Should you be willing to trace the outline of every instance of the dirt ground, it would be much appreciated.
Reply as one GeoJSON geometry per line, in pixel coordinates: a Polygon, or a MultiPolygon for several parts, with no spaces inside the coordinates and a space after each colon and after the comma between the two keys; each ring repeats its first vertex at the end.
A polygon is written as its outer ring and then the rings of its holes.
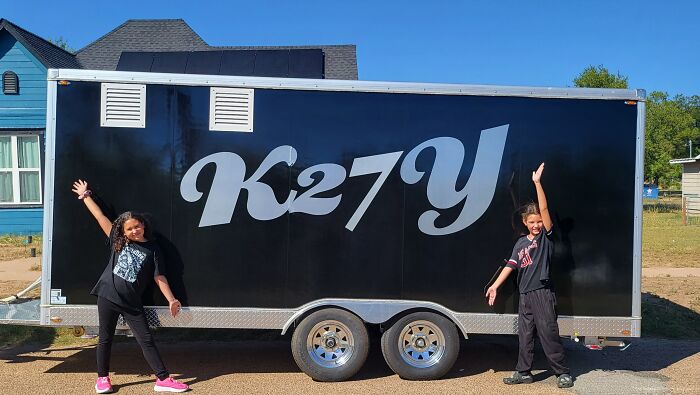
{"type": "Polygon", "coordinates": [[[675,304],[689,309],[700,315],[700,268],[642,268],[642,292],[646,295],[654,295],[667,300],[675,304]]]}
{"type": "Polygon", "coordinates": [[[39,277],[41,273],[40,269],[41,261],[41,257],[35,257],[31,258],[24,258],[7,261],[0,261],[0,280],[9,280],[32,281],[39,277]]]}
{"type": "Polygon", "coordinates": [[[643,292],[654,294],[671,301],[677,304],[688,308],[700,314],[700,276],[688,276],[684,277],[642,277],[642,288],[643,292]]]}
{"type": "Polygon", "coordinates": [[[645,277],[700,277],[700,268],[696,267],[670,268],[671,267],[652,267],[648,268],[642,268],[642,276],[645,277]]]}
{"type": "MultiPolygon", "coordinates": [[[[661,394],[669,393],[696,394],[700,384],[698,369],[700,365],[700,342],[653,339],[634,339],[626,349],[610,348],[600,351],[591,351],[569,340],[565,341],[567,357],[576,381],[573,389],[563,390],[556,388],[555,377],[546,371],[547,365],[540,350],[536,354],[534,371],[536,383],[512,387],[502,384],[502,378],[511,373],[517,357],[517,337],[492,335],[474,337],[462,341],[460,356],[451,372],[444,379],[427,382],[402,380],[390,370],[384,362],[375,336],[366,365],[353,379],[339,383],[316,383],[298,370],[292,358],[288,340],[266,341],[198,342],[169,343],[160,345],[161,354],[174,376],[191,385],[193,392],[203,394],[228,393],[283,394],[295,393],[314,394],[342,393],[347,394],[382,394],[389,393],[414,394],[436,393],[457,394],[661,394]]],[[[20,349],[0,350],[0,381],[3,393],[22,394],[91,393],[95,377],[95,349],[91,346],[48,348],[26,346],[20,349]]],[[[114,345],[111,368],[113,383],[118,394],[137,394],[152,393],[153,379],[134,339],[129,339],[114,345]]]]}
{"type": "MultiPolygon", "coordinates": [[[[556,388],[554,377],[546,372],[547,364],[539,350],[536,359],[536,383],[527,386],[509,387],[502,384],[502,377],[510,373],[517,357],[517,336],[475,336],[463,342],[459,358],[452,371],[445,379],[429,382],[413,382],[402,380],[387,368],[375,339],[366,365],[354,379],[343,383],[317,383],[299,371],[292,359],[288,340],[276,341],[187,342],[162,344],[161,350],[174,375],[191,385],[194,391],[202,393],[294,393],[324,394],[332,391],[353,394],[378,394],[392,392],[415,394],[430,392],[467,394],[478,393],[519,394],[553,394],[558,393],[603,394],[640,393],[651,394],[700,394],[700,340],[631,339],[626,349],[608,348],[600,352],[591,351],[569,340],[564,341],[569,362],[577,379],[574,389],[562,390],[556,388]]],[[[60,347],[47,344],[35,344],[0,351],[0,393],[37,394],[70,393],[91,393],[94,382],[94,344],[60,347]]],[[[700,268],[644,268],[642,282],[644,297],[663,298],[700,314],[700,268]]],[[[153,380],[137,346],[132,338],[115,345],[112,367],[117,393],[124,394],[152,393],[153,380]]],[[[23,289],[40,275],[39,271],[30,269],[38,263],[38,258],[0,262],[0,298],[13,294],[23,289]]]]}
{"type": "MultiPolygon", "coordinates": [[[[36,269],[40,268],[40,257],[35,257],[31,258],[25,258],[8,261],[0,261],[0,299],[13,295],[23,290],[41,276],[41,271],[36,269]]],[[[39,292],[35,292],[27,296],[38,296],[39,292]]]]}

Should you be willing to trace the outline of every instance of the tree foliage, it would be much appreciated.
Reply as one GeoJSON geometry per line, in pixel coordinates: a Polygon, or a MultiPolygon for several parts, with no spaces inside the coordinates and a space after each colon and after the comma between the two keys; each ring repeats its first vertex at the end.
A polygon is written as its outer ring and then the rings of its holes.
{"type": "Polygon", "coordinates": [[[60,38],[54,39],[49,39],[48,41],[62,49],[68,52],[75,53],[75,49],[69,46],[68,42],[63,38],[63,36],[58,37],[60,38]]]}
{"type": "Polygon", "coordinates": [[[700,120],[693,117],[693,112],[698,113],[700,109],[695,102],[695,106],[682,95],[670,100],[665,92],[652,92],[647,99],[647,106],[645,140],[645,166],[644,173],[647,180],[663,187],[675,186],[680,182],[682,166],[668,163],[672,159],[689,157],[688,140],[695,142],[700,139],[700,130],[697,126],[700,120]]]}
{"type": "MultiPolygon", "coordinates": [[[[689,156],[689,140],[696,148],[700,142],[700,96],[696,95],[690,96],[679,95],[672,99],[668,97],[667,93],[654,91],[647,96],[647,103],[645,137],[645,153],[644,176],[646,181],[657,184],[664,188],[678,187],[681,177],[682,167],[678,165],[670,165],[669,160],[679,158],[685,158],[689,156]]],[[[628,78],[619,74],[614,75],[601,65],[596,67],[589,66],[573,80],[575,86],[579,87],[628,89],[628,78]]],[[[700,154],[700,147],[694,150],[693,156],[700,154]]]]}
{"type": "Polygon", "coordinates": [[[619,74],[611,74],[602,64],[596,67],[591,65],[584,69],[573,81],[574,85],[577,87],[604,88],[628,89],[628,78],[619,74]]]}
{"type": "Polygon", "coordinates": [[[681,106],[692,115],[696,122],[695,125],[696,127],[700,128],[700,96],[696,95],[690,96],[686,96],[680,95],[675,98],[681,106]]]}

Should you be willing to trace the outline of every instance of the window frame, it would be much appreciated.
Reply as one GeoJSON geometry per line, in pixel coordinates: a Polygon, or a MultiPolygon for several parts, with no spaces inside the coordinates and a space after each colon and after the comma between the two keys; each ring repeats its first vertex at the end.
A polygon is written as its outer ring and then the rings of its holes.
{"type": "Polygon", "coordinates": [[[34,206],[43,204],[43,193],[41,149],[41,142],[39,134],[0,134],[0,137],[10,137],[11,167],[7,168],[0,168],[0,172],[10,172],[12,176],[12,194],[13,200],[9,202],[0,202],[0,208],[8,206],[34,206]],[[19,168],[19,137],[32,137],[37,139],[37,143],[39,162],[39,167],[31,168],[19,168]],[[20,174],[23,172],[31,172],[38,173],[39,185],[39,201],[21,202],[20,179],[20,174]]]}

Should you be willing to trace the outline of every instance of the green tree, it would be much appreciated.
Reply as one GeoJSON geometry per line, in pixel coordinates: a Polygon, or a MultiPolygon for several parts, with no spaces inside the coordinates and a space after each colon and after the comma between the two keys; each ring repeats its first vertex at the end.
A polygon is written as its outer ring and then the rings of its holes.
{"type": "Polygon", "coordinates": [[[700,128],[700,96],[696,95],[690,96],[679,95],[674,99],[685,109],[693,116],[696,122],[695,126],[700,128]]]}
{"type": "Polygon", "coordinates": [[[645,139],[645,166],[644,173],[647,180],[666,188],[674,186],[680,181],[682,169],[680,165],[670,165],[669,160],[677,158],[684,158],[688,156],[688,149],[687,144],[688,140],[697,141],[700,137],[700,130],[698,126],[698,119],[694,118],[694,113],[700,115],[700,104],[697,99],[687,98],[683,96],[678,96],[674,99],[669,99],[666,92],[654,92],[648,94],[647,105],[645,139]]]}
{"type": "MultiPolygon", "coordinates": [[[[645,137],[645,153],[644,176],[646,181],[654,183],[664,188],[677,187],[681,177],[682,167],[678,165],[670,165],[669,160],[677,158],[683,158],[688,156],[688,140],[692,141],[696,148],[700,142],[700,96],[686,96],[680,95],[671,100],[665,92],[651,92],[647,98],[647,103],[645,137]]],[[[580,87],[628,89],[628,77],[618,74],[612,74],[603,66],[588,66],[573,81],[575,86],[580,87]]],[[[693,151],[700,153],[700,147],[693,151]]]]}
{"type": "Polygon", "coordinates": [[[59,36],[59,38],[55,39],[49,39],[48,41],[52,43],[62,49],[68,52],[75,53],[75,49],[69,46],[68,42],[62,37],[64,36],[59,36]]]}
{"type": "Polygon", "coordinates": [[[628,78],[619,74],[611,74],[602,64],[596,67],[591,65],[584,69],[573,81],[574,85],[577,87],[602,88],[607,88],[628,89],[628,78]]]}

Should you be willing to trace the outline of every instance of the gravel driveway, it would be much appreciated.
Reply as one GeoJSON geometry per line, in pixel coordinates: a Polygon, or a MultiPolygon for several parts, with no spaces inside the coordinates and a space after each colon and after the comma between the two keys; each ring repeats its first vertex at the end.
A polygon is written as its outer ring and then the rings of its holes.
{"type": "MultiPolygon", "coordinates": [[[[577,380],[572,390],[556,389],[555,378],[544,371],[546,363],[539,349],[535,363],[537,383],[513,387],[502,385],[501,378],[510,373],[516,361],[518,339],[514,336],[476,336],[462,343],[460,357],[449,375],[441,380],[426,382],[413,382],[401,380],[385,365],[375,337],[366,366],[350,381],[339,383],[316,383],[298,370],[292,358],[288,342],[283,340],[268,341],[192,342],[160,344],[161,352],[172,374],[190,384],[194,392],[202,394],[256,393],[271,394],[327,394],[331,393],[358,394],[480,393],[519,394],[579,393],[584,394],[625,394],[700,393],[700,341],[678,341],[654,339],[636,339],[624,350],[610,348],[603,351],[591,351],[571,341],[565,341],[569,363],[577,380]]],[[[26,346],[21,349],[0,350],[0,394],[16,394],[93,393],[95,361],[94,346],[57,349],[26,346]]],[[[113,380],[117,394],[137,394],[152,393],[153,376],[145,375],[149,370],[134,340],[130,339],[114,345],[112,362],[113,380]]]]}

